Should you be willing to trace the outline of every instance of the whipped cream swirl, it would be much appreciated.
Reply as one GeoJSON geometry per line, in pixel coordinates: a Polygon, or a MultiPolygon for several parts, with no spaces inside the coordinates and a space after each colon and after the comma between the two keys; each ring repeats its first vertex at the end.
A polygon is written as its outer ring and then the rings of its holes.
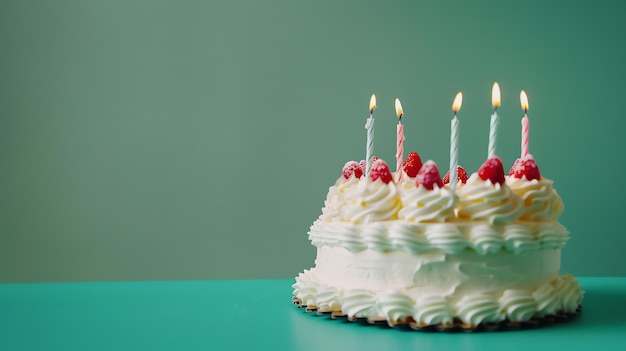
{"type": "Polygon", "coordinates": [[[359,179],[353,176],[346,180],[342,175],[337,180],[334,185],[330,187],[322,209],[322,214],[320,217],[321,220],[328,221],[339,220],[339,212],[341,207],[345,200],[345,195],[346,191],[357,184],[359,183],[359,179]]]}
{"type": "Polygon", "coordinates": [[[567,313],[574,313],[580,304],[584,293],[583,292],[580,285],[576,279],[570,274],[565,274],[565,275],[558,277],[557,288],[561,294],[561,310],[567,313]]]}
{"type": "Polygon", "coordinates": [[[414,222],[443,222],[454,217],[454,209],[455,199],[453,194],[448,189],[435,186],[432,191],[427,189],[423,186],[417,186],[408,184],[409,186],[404,187],[401,196],[402,207],[398,214],[398,218],[414,222]]]}
{"type": "Polygon", "coordinates": [[[473,173],[464,186],[459,188],[458,193],[459,199],[457,216],[461,219],[478,220],[486,220],[491,223],[509,223],[519,218],[522,209],[522,200],[518,195],[513,193],[506,183],[502,184],[494,184],[489,181],[485,181],[480,178],[477,173],[473,173]]]}
{"type": "Polygon", "coordinates": [[[325,285],[314,273],[314,269],[301,272],[295,281],[293,295],[305,305],[323,312],[337,311],[347,315],[350,320],[357,318],[366,318],[370,320],[386,320],[391,324],[401,323],[412,316],[418,326],[438,325],[442,326],[451,325],[455,318],[459,318],[466,326],[476,326],[482,323],[496,323],[507,319],[513,322],[527,321],[534,317],[542,317],[561,313],[575,313],[584,295],[580,285],[571,274],[559,276],[533,289],[506,289],[499,293],[486,293],[464,296],[454,304],[451,300],[454,295],[420,297],[415,302],[409,295],[409,289],[405,289],[377,292],[364,289],[353,289],[341,290],[325,285]]]}
{"type": "Polygon", "coordinates": [[[506,289],[503,293],[499,300],[502,310],[512,322],[520,322],[529,320],[534,315],[537,310],[537,306],[535,300],[529,291],[520,289],[506,289]]]}
{"type": "Polygon", "coordinates": [[[452,325],[454,315],[449,303],[444,297],[433,296],[425,298],[418,302],[415,314],[412,316],[418,325],[440,325],[445,326],[452,325]]]}
{"type": "Polygon", "coordinates": [[[457,305],[459,317],[467,324],[475,326],[481,323],[488,322],[486,323],[500,322],[505,319],[505,315],[501,312],[500,305],[496,299],[489,295],[481,295],[473,297],[465,296],[457,305]]]}
{"type": "Polygon", "coordinates": [[[383,292],[379,293],[376,305],[377,310],[381,312],[390,325],[406,320],[407,317],[412,315],[414,311],[413,301],[405,293],[397,291],[391,291],[387,292],[383,292]]]}
{"type": "Polygon", "coordinates": [[[538,288],[533,294],[533,296],[536,302],[537,312],[534,314],[539,317],[543,317],[547,315],[554,315],[559,310],[560,306],[560,297],[559,290],[555,288],[554,283],[550,284],[546,284],[538,288]]]}
{"type": "Polygon", "coordinates": [[[519,195],[523,200],[523,204],[524,208],[519,219],[531,221],[549,221],[556,220],[563,212],[564,206],[562,200],[552,185],[553,181],[545,178],[538,180],[535,179],[528,181],[525,176],[521,178],[507,177],[506,182],[513,192],[519,195]]]}
{"type": "Polygon", "coordinates": [[[481,254],[494,253],[500,251],[505,244],[502,234],[498,232],[494,226],[486,224],[478,224],[470,228],[470,238],[476,251],[481,254]]]}
{"type": "Polygon", "coordinates": [[[344,188],[342,193],[343,201],[339,208],[339,216],[340,220],[359,224],[396,219],[401,203],[398,193],[398,189],[394,181],[386,184],[381,180],[372,181],[368,179],[361,179],[356,185],[344,188]]]}
{"type": "Polygon", "coordinates": [[[344,303],[341,310],[347,315],[349,319],[360,318],[366,318],[375,313],[373,312],[376,298],[373,294],[366,290],[358,289],[348,290],[345,292],[344,303]]]}

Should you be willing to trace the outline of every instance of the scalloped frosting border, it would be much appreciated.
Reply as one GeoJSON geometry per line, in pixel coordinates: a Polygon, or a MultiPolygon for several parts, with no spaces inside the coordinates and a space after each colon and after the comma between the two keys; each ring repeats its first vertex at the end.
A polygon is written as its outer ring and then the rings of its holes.
{"type": "Polygon", "coordinates": [[[458,253],[470,249],[482,254],[494,253],[501,250],[505,250],[517,253],[544,248],[562,248],[569,239],[569,232],[558,222],[531,223],[517,222],[509,224],[497,225],[486,223],[433,223],[425,224],[409,223],[402,221],[390,221],[358,225],[345,222],[327,222],[318,220],[313,223],[308,233],[310,242],[317,247],[327,246],[334,247],[342,247],[352,252],[357,252],[369,249],[381,252],[398,251],[415,253],[438,250],[450,254],[458,253]]]}
{"type": "Polygon", "coordinates": [[[293,296],[301,301],[303,305],[310,306],[321,312],[336,312],[345,315],[350,319],[357,318],[366,318],[373,321],[387,321],[390,325],[403,323],[410,317],[420,326],[451,326],[456,318],[460,320],[467,326],[475,327],[482,323],[497,323],[507,320],[513,322],[525,322],[534,317],[540,318],[561,313],[575,313],[585,293],[576,279],[570,274],[561,275],[538,287],[529,289],[506,289],[498,294],[478,294],[461,298],[456,304],[451,304],[445,296],[431,297],[415,301],[402,291],[397,290],[376,292],[362,289],[340,290],[325,285],[310,275],[310,271],[306,270],[295,279],[293,296]]]}

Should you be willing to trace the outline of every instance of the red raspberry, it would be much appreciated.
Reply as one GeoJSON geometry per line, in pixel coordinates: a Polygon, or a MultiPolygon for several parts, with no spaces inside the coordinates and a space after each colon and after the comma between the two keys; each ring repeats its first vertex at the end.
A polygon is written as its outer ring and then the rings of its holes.
{"type": "Polygon", "coordinates": [[[540,173],[537,165],[534,159],[530,154],[523,159],[517,159],[511,170],[513,172],[512,176],[516,178],[521,178],[526,175],[526,179],[530,181],[534,179],[539,180],[541,179],[540,173]]]}
{"type": "Polygon", "coordinates": [[[468,175],[464,168],[460,166],[457,166],[457,178],[464,184],[466,183],[468,179],[468,175]]]}
{"type": "Polygon", "coordinates": [[[450,182],[450,171],[447,171],[443,178],[442,183],[445,184],[449,184],[450,182]]]}
{"type": "MultiPolygon", "coordinates": [[[[457,166],[457,178],[460,182],[464,184],[467,182],[468,176],[465,170],[462,166],[458,165],[457,166]]],[[[444,176],[443,180],[443,184],[449,184],[450,182],[450,173],[448,170],[447,172],[444,176]]]]}
{"type": "Polygon", "coordinates": [[[433,190],[435,184],[437,184],[440,189],[443,185],[438,169],[434,161],[430,160],[423,164],[416,176],[416,186],[422,185],[429,190],[433,190]]]}
{"type": "Polygon", "coordinates": [[[357,178],[361,178],[362,174],[363,176],[363,171],[360,165],[355,161],[348,161],[344,166],[342,172],[342,174],[345,179],[349,179],[353,175],[357,178]]]}
{"type": "Polygon", "coordinates": [[[514,163],[510,169],[508,175],[510,176],[514,176],[515,172],[520,171],[521,169],[521,167],[523,167],[521,158],[518,158],[514,163]]]}
{"type": "Polygon", "coordinates": [[[411,151],[406,158],[403,163],[402,168],[406,174],[410,177],[415,177],[419,171],[422,166],[422,162],[420,157],[417,152],[411,151]]]}
{"type": "Polygon", "coordinates": [[[524,174],[529,181],[534,179],[539,180],[541,179],[540,173],[537,165],[535,161],[531,156],[523,161],[524,163],[524,174]]]}
{"type": "Polygon", "coordinates": [[[386,185],[393,180],[391,173],[386,163],[382,159],[377,159],[372,165],[370,172],[370,178],[373,182],[380,178],[386,185]]]}
{"type": "Polygon", "coordinates": [[[503,184],[505,180],[503,166],[501,161],[497,156],[487,159],[483,165],[478,169],[478,174],[481,179],[485,181],[489,180],[494,184],[503,184]]]}

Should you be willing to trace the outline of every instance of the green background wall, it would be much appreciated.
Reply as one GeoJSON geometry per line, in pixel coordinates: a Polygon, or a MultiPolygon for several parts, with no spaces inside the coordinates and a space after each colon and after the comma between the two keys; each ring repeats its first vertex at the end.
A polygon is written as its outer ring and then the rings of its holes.
{"type": "Polygon", "coordinates": [[[444,171],[448,162],[450,106],[455,93],[462,90],[460,163],[473,172],[486,158],[492,82],[498,81],[502,89],[498,151],[507,168],[519,154],[520,124],[519,90],[526,89],[530,99],[531,148],[545,177],[552,178],[567,207],[560,221],[570,229],[572,238],[563,252],[562,271],[582,275],[626,275],[624,214],[626,194],[624,88],[626,73],[626,4],[615,1],[584,2],[548,1],[252,1],[6,1],[0,1],[0,282],[110,280],[288,278],[313,265],[315,251],[307,239],[307,229],[318,215],[328,187],[336,180],[345,161],[364,158],[366,118],[370,93],[378,94],[375,153],[392,162],[395,150],[395,119],[393,100],[400,97],[405,111],[406,148],[436,161],[444,171]]]}

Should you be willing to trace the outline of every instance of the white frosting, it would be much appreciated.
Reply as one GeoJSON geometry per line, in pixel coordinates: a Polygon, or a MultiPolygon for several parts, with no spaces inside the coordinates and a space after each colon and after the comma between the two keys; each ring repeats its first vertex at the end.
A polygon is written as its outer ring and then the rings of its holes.
{"type": "Polygon", "coordinates": [[[491,294],[479,294],[474,296],[465,296],[455,305],[458,316],[466,325],[475,326],[481,323],[495,323],[503,321],[506,316],[501,309],[495,295],[491,294]]]}
{"type": "Polygon", "coordinates": [[[309,239],[318,250],[315,267],[300,274],[293,285],[295,297],[323,312],[339,311],[351,318],[367,318],[371,320],[385,320],[392,324],[404,322],[410,319],[418,325],[451,325],[456,318],[469,326],[506,320],[518,322],[563,312],[572,314],[579,306],[583,293],[577,281],[570,275],[559,276],[560,250],[568,239],[568,232],[557,220],[563,210],[563,203],[548,179],[530,180],[507,177],[505,184],[493,184],[473,174],[465,184],[458,184],[454,195],[448,187],[429,189],[415,186],[415,180],[406,177],[398,184],[353,177],[347,180],[342,177],[330,188],[321,215],[310,228],[309,239]]]}
{"type": "Polygon", "coordinates": [[[402,207],[399,211],[397,218],[413,222],[442,222],[455,218],[454,207],[455,200],[453,195],[449,190],[435,186],[433,190],[429,190],[422,186],[417,187],[414,185],[404,186],[401,196],[402,207]]]}
{"type": "Polygon", "coordinates": [[[411,317],[420,325],[449,324],[456,316],[466,324],[473,326],[483,322],[497,322],[506,319],[513,321],[525,321],[534,316],[540,317],[561,311],[574,312],[579,304],[583,293],[577,281],[570,275],[558,276],[560,257],[560,249],[540,249],[519,254],[503,251],[489,256],[465,251],[459,254],[451,255],[438,252],[431,252],[415,255],[405,252],[383,253],[371,250],[354,253],[339,247],[321,247],[318,251],[315,267],[302,273],[296,279],[294,296],[302,300],[303,304],[315,306],[322,312],[340,311],[350,318],[367,318],[373,320],[386,320],[393,324],[411,317]]]}
{"type": "Polygon", "coordinates": [[[450,192],[449,186],[440,189],[436,187],[432,190],[416,186],[414,178],[404,177],[401,184],[392,183],[386,184],[380,180],[372,181],[364,177],[346,179],[341,177],[330,187],[319,219],[328,222],[348,222],[359,224],[398,219],[410,222],[425,223],[460,221],[485,221],[495,224],[510,223],[515,221],[550,222],[556,221],[563,211],[563,202],[552,186],[552,181],[546,178],[528,181],[524,178],[506,177],[505,184],[493,184],[489,181],[484,181],[475,173],[468,179],[467,184],[458,184],[455,195],[450,192]]]}
{"type": "Polygon", "coordinates": [[[512,190],[515,193],[521,197],[523,201],[523,210],[519,219],[531,221],[552,221],[557,220],[562,213],[564,208],[563,202],[557,192],[553,189],[551,180],[544,178],[540,180],[535,180],[527,181],[525,177],[521,178],[507,177],[505,182],[512,190]]]}
{"type": "Polygon", "coordinates": [[[363,178],[357,182],[356,186],[343,187],[341,190],[343,201],[339,207],[339,220],[358,224],[389,220],[397,218],[397,213],[400,207],[400,200],[396,184],[393,182],[386,184],[381,180],[372,181],[368,179],[363,178]]]}
{"type": "Polygon", "coordinates": [[[486,220],[492,223],[509,223],[519,218],[522,209],[522,201],[520,197],[512,192],[506,184],[494,184],[489,181],[485,181],[480,178],[477,173],[473,173],[468,180],[466,184],[458,189],[459,202],[458,207],[457,214],[459,218],[469,220],[486,220]]]}
{"type": "Polygon", "coordinates": [[[413,317],[416,323],[421,326],[436,325],[448,326],[452,324],[455,313],[445,297],[437,296],[429,296],[431,297],[420,298],[417,302],[414,308],[413,317]]]}
{"type": "Polygon", "coordinates": [[[346,222],[328,222],[320,219],[313,223],[309,232],[309,238],[314,246],[320,247],[327,246],[336,246],[343,247],[353,252],[369,249],[382,252],[387,251],[402,251],[414,253],[437,250],[449,253],[459,253],[467,248],[472,249],[481,254],[495,253],[501,250],[508,250],[516,253],[543,248],[559,248],[564,246],[569,237],[568,232],[562,225],[557,222],[532,223],[526,222],[516,222],[504,225],[493,225],[486,221],[437,223],[429,224],[408,222],[400,220],[393,220],[360,225],[346,222]]]}
{"type": "Polygon", "coordinates": [[[446,254],[438,251],[424,252],[417,255],[404,252],[381,252],[368,249],[355,253],[340,247],[322,247],[317,250],[316,266],[311,271],[328,285],[341,289],[365,289],[378,292],[390,289],[401,289],[410,287],[413,298],[435,296],[445,296],[457,294],[464,295],[488,292],[500,292],[507,288],[522,288],[542,283],[556,276],[560,265],[560,249],[544,249],[524,252],[520,254],[504,251],[488,256],[469,251],[464,251],[457,254],[446,254]]]}
{"type": "Polygon", "coordinates": [[[345,198],[345,194],[346,190],[356,185],[359,181],[359,179],[353,176],[346,180],[343,176],[338,178],[334,185],[330,187],[326,198],[320,219],[329,220],[339,220],[339,209],[342,205],[345,198]]]}

